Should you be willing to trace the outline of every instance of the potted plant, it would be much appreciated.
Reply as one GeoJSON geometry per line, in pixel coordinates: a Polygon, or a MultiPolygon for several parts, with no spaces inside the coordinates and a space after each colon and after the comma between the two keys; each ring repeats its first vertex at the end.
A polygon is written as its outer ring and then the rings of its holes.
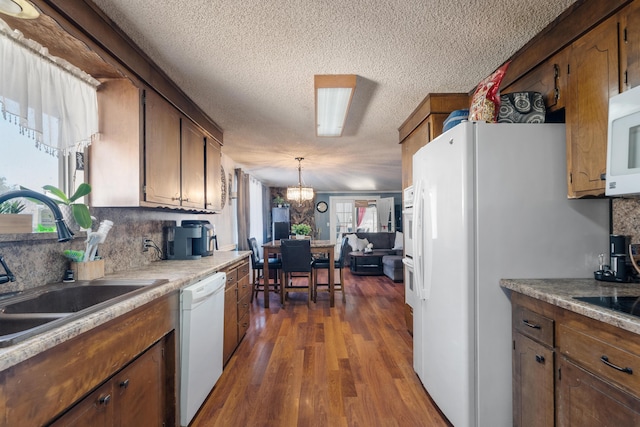
{"type": "Polygon", "coordinates": [[[46,185],[42,188],[54,195],[52,198],[60,207],[68,227],[73,228],[73,224],[69,224],[69,215],[79,227],[86,229],[91,229],[92,221],[87,204],[75,202],[91,192],[91,185],[82,182],[72,196],[68,197],[65,193],[56,187],[51,185],[46,185]]]}
{"type": "Polygon", "coordinates": [[[304,239],[305,237],[310,235],[312,230],[310,226],[306,224],[294,224],[291,228],[292,233],[295,234],[297,239],[304,239]]]}
{"type": "Polygon", "coordinates": [[[32,214],[20,214],[25,208],[24,203],[18,200],[9,200],[0,204],[0,233],[4,234],[25,233],[32,233],[32,214]]]}
{"type": "Polygon", "coordinates": [[[273,199],[273,201],[274,205],[281,208],[285,201],[284,198],[279,195],[276,195],[273,199]]]}

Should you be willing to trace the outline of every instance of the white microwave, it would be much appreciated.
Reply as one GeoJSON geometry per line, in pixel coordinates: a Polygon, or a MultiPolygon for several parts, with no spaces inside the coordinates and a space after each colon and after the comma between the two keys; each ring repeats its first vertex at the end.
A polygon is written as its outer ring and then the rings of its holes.
{"type": "Polygon", "coordinates": [[[640,195],[640,85],[611,98],[609,104],[606,179],[605,195],[609,196],[640,195]]]}

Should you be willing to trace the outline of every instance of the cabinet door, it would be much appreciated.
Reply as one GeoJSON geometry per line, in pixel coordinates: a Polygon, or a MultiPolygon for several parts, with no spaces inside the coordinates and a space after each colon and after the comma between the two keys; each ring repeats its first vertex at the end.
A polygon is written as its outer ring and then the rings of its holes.
{"type": "Polygon", "coordinates": [[[640,85],[640,2],[635,1],[621,12],[621,32],[620,37],[621,69],[622,89],[626,90],[640,85]]]}
{"type": "Polygon", "coordinates": [[[145,137],[144,141],[145,153],[145,201],[159,203],[167,205],[179,206],[181,194],[180,187],[180,140],[181,136],[180,125],[180,113],[170,104],[156,93],[148,90],[145,94],[145,137]]]}
{"type": "Polygon", "coordinates": [[[218,211],[222,210],[222,201],[221,196],[223,192],[222,189],[223,182],[221,174],[221,151],[219,143],[211,138],[207,138],[206,149],[206,209],[211,210],[218,211]]]}
{"type": "Polygon", "coordinates": [[[60,418],[51,424],[51,427],[84,427],[88,426],[97,427],[108,427],[113,426],[114,418],[114,398],[112,386],[112,382],[108,382],[89,395],[74,406],[60,418]]]}
{"type": "Polygon", "coordinates": [[[182,148],[181,169],[182,184],[181,189],[181,205],[185,207],[190,207],[198,209],[205,209],[205,138],[203,133],[194,123],[184,117],[182,120],[181,139],[182,148]]]}
{"type": "Polygon", "coordinates": [[[237,283],[235,283],[231,286],[228,286],[225,292],[224,315],[224,335],[223,358],[225,365],[233,353],[238,343],[237,310],[237,283]]]}
{"type": "Polygon", "coordinates": [[[568,50],[564,49],[539,65],[517,80],[512,84],[501,91],[503,94],[522,91],[534,91],[542,93],[547,111],[554,111],[565,107],[566,89],[566,79],[568,56],[568,50]]]}
{"type": "Polygon", "coordinates": [[[596,196],[604,194],[605,181],[601,177],[606,171],[606,158],[608,107],[609,98],[618,93],[618,28],[617,17],[613,16],[582,37],[571,46],[569,62],[568,87],[569,96],[567,100],[566,113],[568,175],[568,197],[596,196]]]}
{"type": "Polygon", "coordinates": [[[117,420],[116,425],[123,426],[163,426],[165,410],[164,404],[165,392],[165,367],[163,355],[163,340],[153,346],[114,377],[113,383],[117,406],[116,410],[117,420]]]}
{"type": "Polygon", "coordinates": [[[537,426],[544,427],[554,425],[554,351],[518,333],[514,333],[514,345],[513,368],[514,426],[521,427],[537,426]]]}
{"type": "Polygon", "coordinates": [[[622,391],[574,364],[566,358],[560,357],[558,421],[559,426],[591,427],[612,426],[640,426],[640,399],[622,391]]]}

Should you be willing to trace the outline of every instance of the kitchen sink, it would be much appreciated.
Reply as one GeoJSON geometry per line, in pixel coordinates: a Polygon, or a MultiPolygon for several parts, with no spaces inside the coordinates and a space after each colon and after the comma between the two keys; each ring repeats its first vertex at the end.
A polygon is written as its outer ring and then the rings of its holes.
{"type": "Polygon", "coordinates": [[[31,291],[27,291],[17,296],[0,301],[0,347],[7,347],[25,339],[86,315],[131,297],[150,288],[166,283],[168,280],[112,280],[101,279],[88,282],[79,282],[73,285],[65,284],[48,285],[31,291]]]}
{"type": "Polygon", "coordinates": [[[22,301],[7,304],[0,308],[1,312],[5,314],[28,313],[74,313],[126,294],[141,288],[141,286],[131,285],[92,285],[88,286],[83,286],[53,290],[22,301]]]}
{"type": "Polygon", "coordinates": [[[0,318],[0,336],[12,335],[27,330],[37,327],[55,320],[50,318],[29,318],[17,317],[15,318],[0,318]]]}

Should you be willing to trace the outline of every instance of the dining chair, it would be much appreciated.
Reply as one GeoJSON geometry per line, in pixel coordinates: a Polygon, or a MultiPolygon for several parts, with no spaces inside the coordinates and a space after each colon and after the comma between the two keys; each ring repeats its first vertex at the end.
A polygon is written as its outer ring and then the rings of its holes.
{"type": "Polygon", "coordinates": [[[302,239],[281,239],[281,255],[282,259],[280,295],[282,308],[284,306],[284,302],[287,294],[291,292],[300,292],[304,289],[307,289],[309,306],[312,299],[313,288],[312,281],[312,258],[311,253],[310,240],[302,239]],[[307,285],[294,284],[292,277],[302,277],[299,275],[293,276],[293,273],[300,273],[308,277],[307,285]]]}
{"type": "MultiPolygon", "coordinates": [[[[339,283],[334,280],[334,292],[338,291],[342,291],[342,301],[346,303],[346,299],[344,287],[344,280],[343,269],[345,265],[346,254],[351,251],[351,247],[349,244],[348,238],[344,237],[343,238],[340,249],[340,253],[338,259],[334,260],[334,268],[339,270],[339,283]]],[[[323,257],[315,259],[312,264],[313,274],[313,299],[315,303],[317,299],[318,286],[327,286],[327,292],[330,291],[328,283],[318,283],[318,269],[329,269],[330,263],[328,258],[323,257]]]]}
{"type": "MultiPolygon", "coordinates": [[[[261,259],[259,255],[259,250],[256,238],[252,237],[247,240],[252,253],[252,289],[250,301],[252,303],[255,296],[257,298],[259,292],[264,290],[264,284],[269,282],[269,278],[264,278],[264,259],[261,259]],[[262,285],[260,282],[261,275],[263,278],[262,285]]],[[[275,271],[274,290],[278,289],[278,280],[279,270],[283,267],[280,258],[269,258],[268,261],[269,272],[275,271]]]]}

